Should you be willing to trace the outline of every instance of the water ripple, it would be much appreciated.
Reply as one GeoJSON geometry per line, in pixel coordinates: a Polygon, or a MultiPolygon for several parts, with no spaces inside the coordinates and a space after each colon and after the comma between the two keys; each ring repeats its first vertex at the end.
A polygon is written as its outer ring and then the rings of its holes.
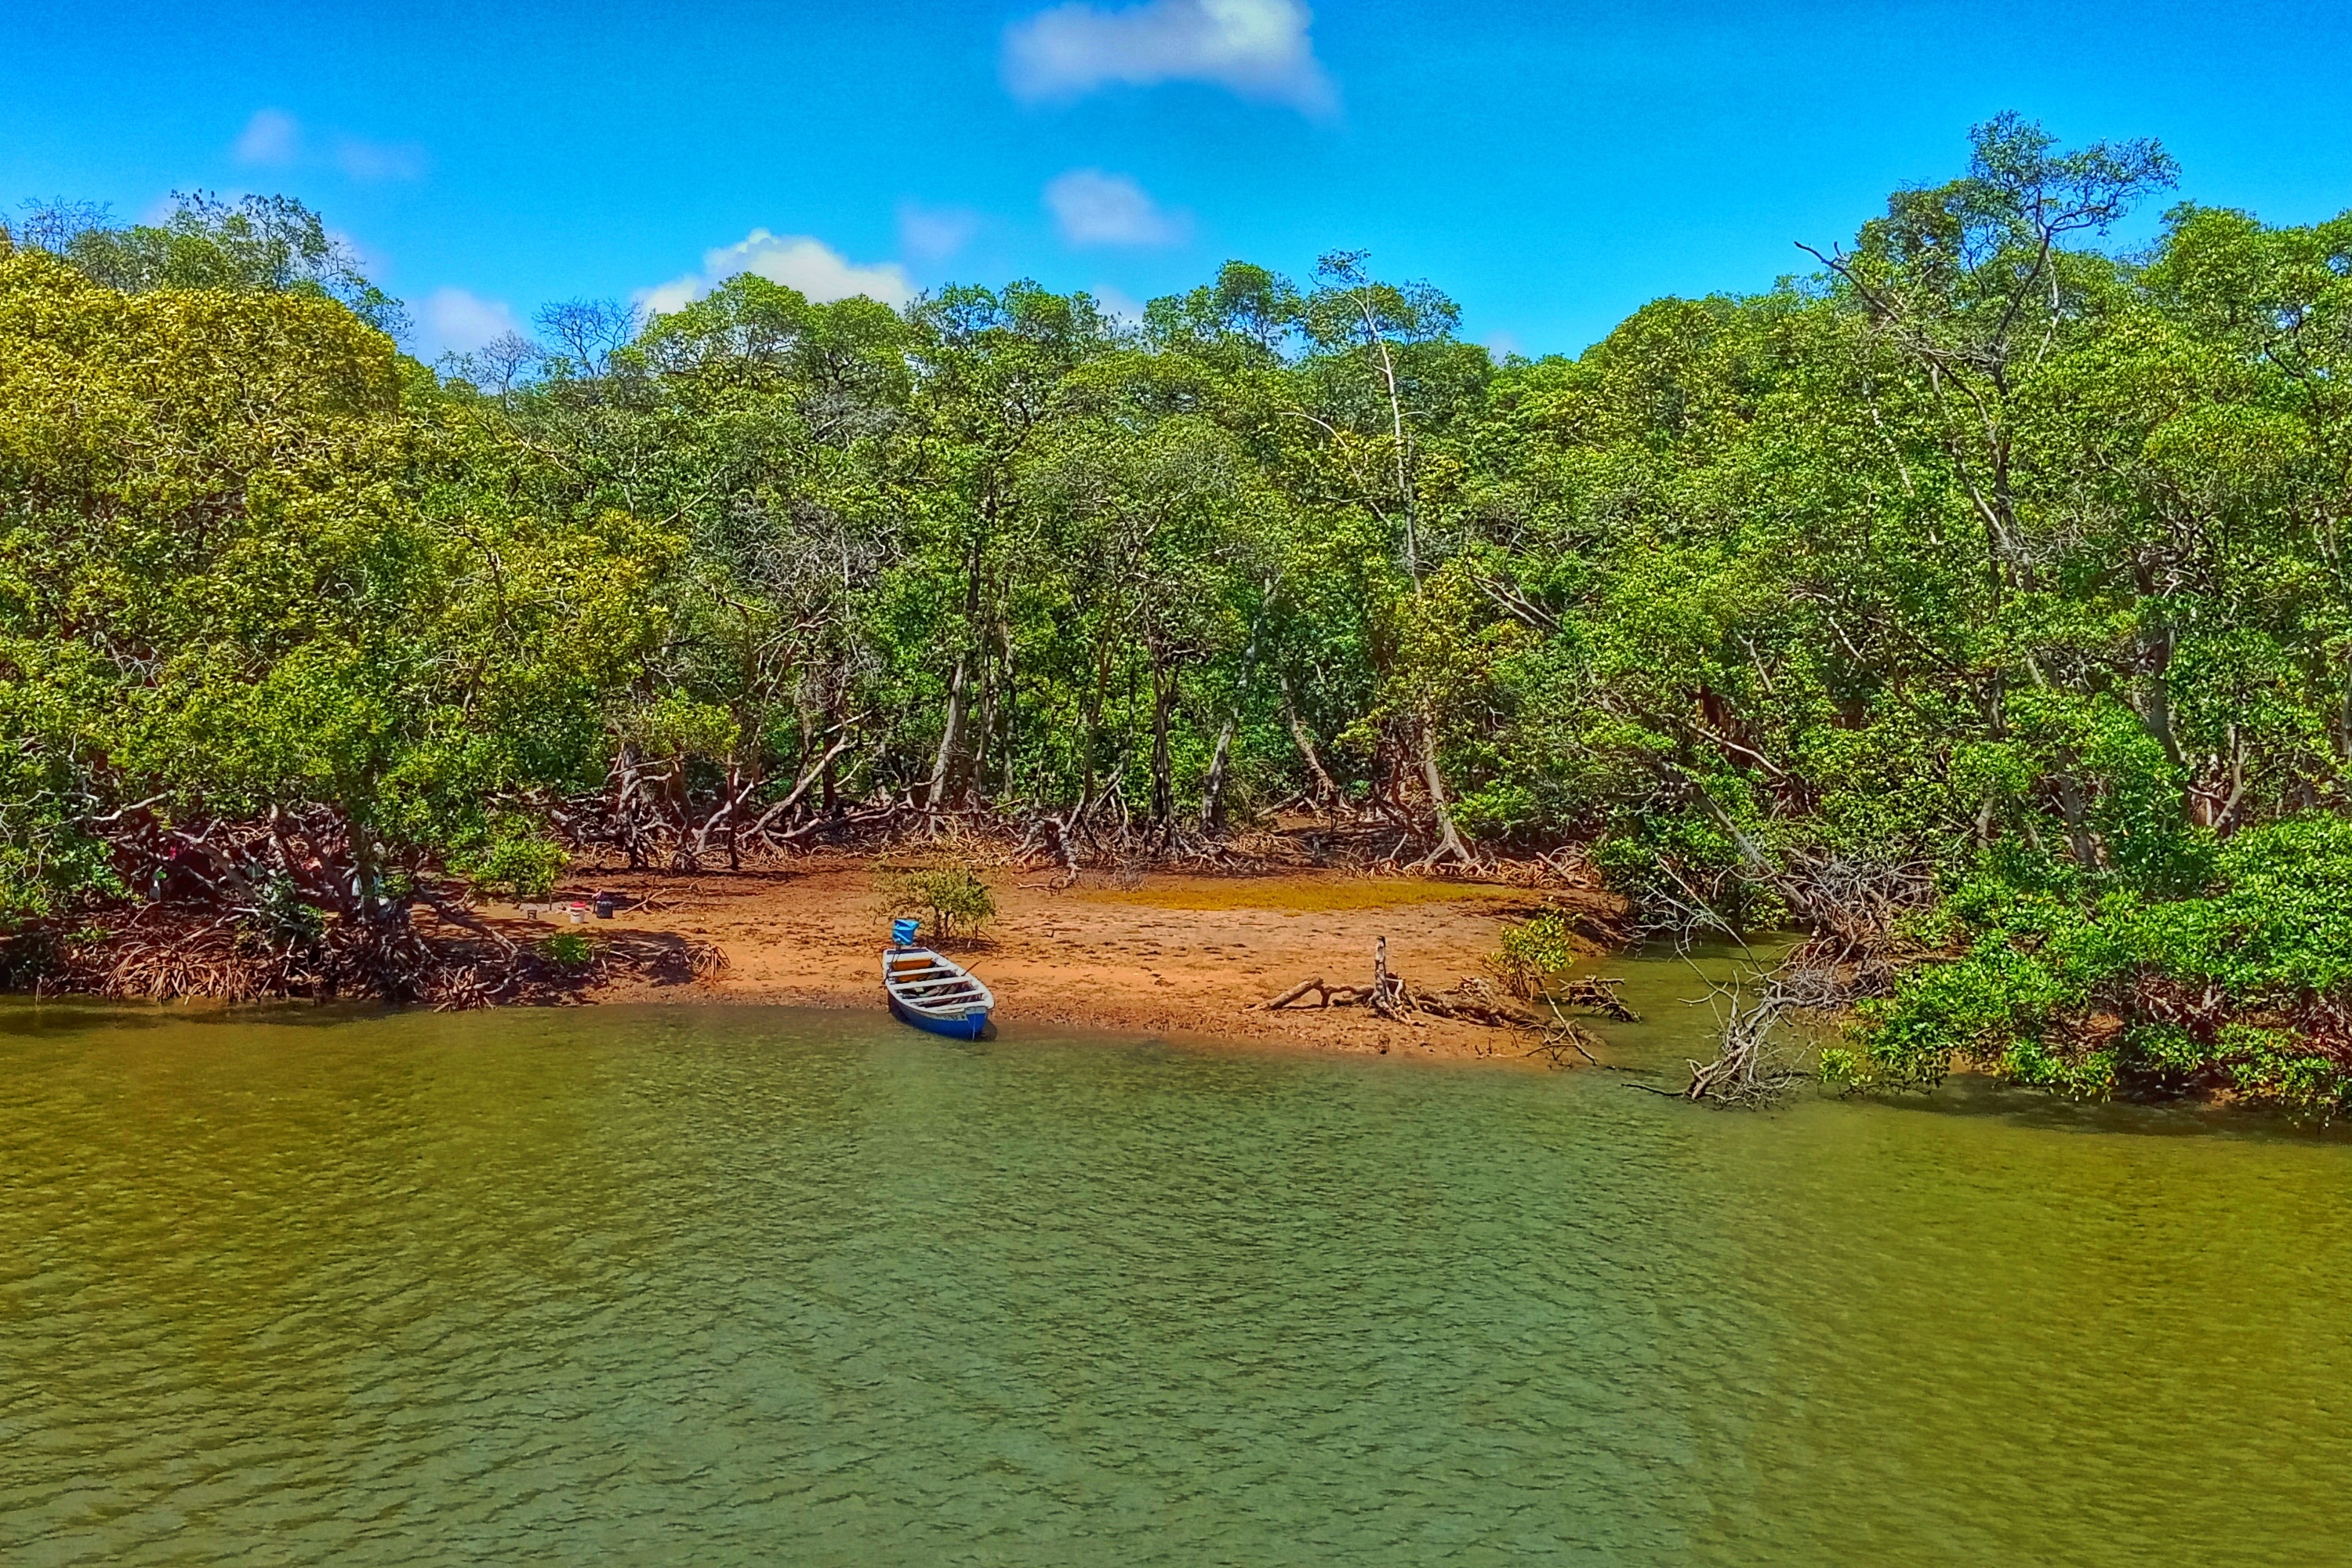
{"type": "Polygon", "coordinates": [[[856,1020],[780,1012],[604,1011],[335,1024],[0,1015],[0,1561],[37,1564],[541,1563],[2318,1563],[2342,1560],[2352,1156],[2343,1144],[1820,1103],[1764,1119],[1694,1114],[1589,1075],[1530,1076],[1016,1040],[961,1050],[856,1020]]]}

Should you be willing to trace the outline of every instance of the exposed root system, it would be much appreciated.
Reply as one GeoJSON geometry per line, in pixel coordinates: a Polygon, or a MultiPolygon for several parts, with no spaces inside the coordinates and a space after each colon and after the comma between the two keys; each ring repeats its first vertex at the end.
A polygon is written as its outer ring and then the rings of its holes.
{"type": "Polygon", "coordinates": [[[110,930],[92,924],[72,931],[41,927],[19,933],[0,949],[0,975],[21,990],[153,1000],[200,999],[235,1004],[271,998],[364,999],[454,1011],[502,1004],[547,1005],[576,1001],[599,985],[628,977],[660,985],[687,985],[721,972],[727,956],[714,945],[667,932],[617,931],[581,935],[576,945],[544,939],[528,926],[502,929],[471,918],[389,921],[375,929],[352,929],[332,921],[307,941],[273,940],[247,919],[182,908],[148,905],[110,930]]]}
{"type": "Polygon", "coordinates": [[[1464,975],[1450,991],[1420,992],[1388,968],[1386,938],[1376,942],[1371,982],[1364,985],[1330,984],[1319,974],[1255,1005],[1268,1012],[1296,1007],[1312,994],[1318,1008],[1361,1007],[1392,1022],[1408,1023],[1424,1016],[1495,1028],[1527,1031],[1539,1037],[1523,1055],[1542,1057],[1555,1066],[1569,1066],[1571,1054],[1591,1065],[1602,1065],[1595,1050],[1601,1041],[1562,1010],[1569,1005],[1585,1007],[1619,1019],[1633,1020],[1639,1016],[1616,995],[1622,979],[1594,978],[1571,982],[1544,998],[1551,1014],[1549,1019],[1528,1011],[1480,978],[1464,975]]]}

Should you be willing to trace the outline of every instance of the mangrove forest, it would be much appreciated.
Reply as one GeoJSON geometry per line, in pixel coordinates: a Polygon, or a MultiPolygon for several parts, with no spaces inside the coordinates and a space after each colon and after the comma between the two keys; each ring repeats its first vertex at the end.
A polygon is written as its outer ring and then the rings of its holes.
{"type": "Polygon", "coordinates": [[[1430,876],[1510,866],[1613,889],[1635,936],[1799,931],[1818,962],[1805,1004],[1843,1021],[1823,1072],[1863,1091],[1932,1086],[1958,1060],[2080,1095],[2221,1093],[2324,1115],[2352,1102],[2352,215],[2303,228],[2180,199],[2172,159],[2146,141],[2070,148],[2012,115],[1976,129],[1956,178],[1900,191],[1854,236],[1797,236],[1790,276],[1761,293],[1655,300],[1577,357],[1500,358],[1463,337],[1453,300],[1346,250],[1295,278],[1240,261],[1129,318],[1028,283],[942,289],[901,310],[738,277],[670,314],[587,300],[541,310],[533,330],[430,366],[403,351],[404,317],[310,211],[287,199],[190,196],[152,225],[58,200],[26,206],[0,236],[0,972],[16,988],[123,985],[125,941],[237,942],[289,992],[441,1000],[419,914],[459,930],[478,896],[537,896],[583,854],[684,871],[943,831],[987,835],[1041,865],[1246,864],[1283,822],[1325,854],[1430,876]]]}

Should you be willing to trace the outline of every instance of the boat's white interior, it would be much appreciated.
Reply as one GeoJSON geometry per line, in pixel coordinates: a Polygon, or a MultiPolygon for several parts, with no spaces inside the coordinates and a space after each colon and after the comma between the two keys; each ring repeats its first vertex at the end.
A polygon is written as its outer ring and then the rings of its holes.
{"type": "Polygon", "coordinates": [[[974,1004],[993,1007],[993,996],[985,984],[959,966],[925,949],[887,953],[884,968],[887,987],[903,1005],[926,1012],[961,1011],[974,1004]]]}

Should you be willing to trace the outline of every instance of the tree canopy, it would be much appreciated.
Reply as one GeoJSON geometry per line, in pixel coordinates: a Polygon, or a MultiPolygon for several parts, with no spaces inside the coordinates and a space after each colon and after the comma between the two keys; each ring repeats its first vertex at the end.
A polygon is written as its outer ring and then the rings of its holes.
{"type": "Polygon", "coordinates": [[[681,864],[815,839],[861,814],[989,813],[1070,853],[1197,850],[1290,805],[1372,827],[1431,867],[1574,847],[1656,928],[1828,922],[1857,887],[1903,910],[1920,954],[1971,955],[1890,984],[1835,1066],[1860,1082],[1930,1081],[1953,1042],[2049,1081],[2121,1084],[2227,1071],[2263,1093],[2257,1055],[2337,1094],[2352,1055],[2331,967],[2215,968],[2267,887],[2338,911],[2326,877],[2274,869],[2338,857],[2352,740],[2352,594],[2342,549],[2352,489],[2352,215],[2304,228],[2180,203],[2142,253],[2115,248],[2115,226],[2171,190],[2172,161],[2146,142],[2066,149],[2007,116],[1978,129],[1959,179],[1902,193],[1812,272],[1759,295],[1654,301],[1579,357],[1494,362],[1442,293],[1336,251],[1303,283],[1240,261],[1129,321],[1030,283],[946,289],[899,311],[861,298],[824,304],[751,275],[653,320],[609,301],[556,306],[524,337],[427,369],[396,351],[399,313],[296,205],[193,199],[164,224],[120,228],[59,203],[30,214],[0,266],[0,921],[26,928],[197,879],[361,921],[448,878],[530,888],[583,846],[681,864]],[[2100,963],[2029,981],[2006,956],[2044,952],[2063,919],[2112,935],[2100,963]],[[2158,962],[2143,937],[2193,903],[2225,926],[2158,962]],[[1967,974],[1974,1023],[1933,1030],[1967,974]]]}

